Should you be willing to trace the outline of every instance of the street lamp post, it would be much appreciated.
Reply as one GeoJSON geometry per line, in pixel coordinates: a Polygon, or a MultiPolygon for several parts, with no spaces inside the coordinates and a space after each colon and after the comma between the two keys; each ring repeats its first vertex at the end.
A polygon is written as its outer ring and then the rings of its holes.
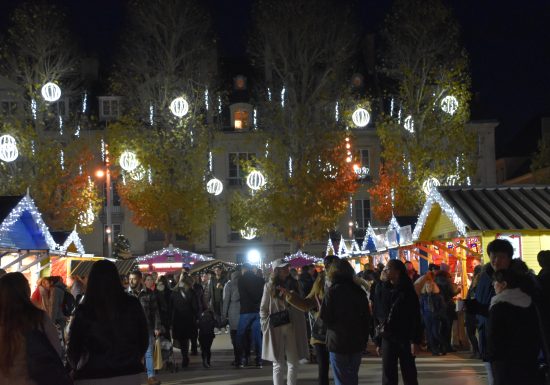
{"type": "Polygon", "coordinates": [[[109,153],[107,145],[105,145],[105,165],[104,169],[101,169],[96,172],[96,176],[99,178],[105,177],[106,203],[106,221],[107,226],[105,232],[107,239],[107,257],[112,258],[113,231],[112,226],[112,188],[111,179],[110,164],[109,153]]]}

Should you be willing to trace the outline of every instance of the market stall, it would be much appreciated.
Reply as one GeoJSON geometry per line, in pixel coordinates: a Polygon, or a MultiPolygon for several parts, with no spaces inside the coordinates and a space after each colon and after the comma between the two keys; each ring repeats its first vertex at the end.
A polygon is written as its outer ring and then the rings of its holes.
{"type": "Polygon", "coordinates": [[[323,263],[323,259],[310,255],[299,250],[295,253],[291,255],[285,257],[284,259],[290,263],[291,268],[301,269],[305,266],[312,265],[318,265],[323,263]]]}
{"type": "Polygon", "coordinates": [[[216,268],[220,268],[226,271],[232,271],[236,268],[237,264],[230,262],[214,259],[209,260],[197,262],[191,267],[189,273],[192,274],[210,273],[216,268]]]}
{"type": "Polygon", "coordinates": [[[178,248],[171,245],[170,246],[137,258],[136,259],[140,270],[144,272],[153,271],[162,272],[164,273],[177,271],[185,267],[192,268],[197,262],[212,261],[213,258],[178,248]]]}
{"type": "MultiPolygon", "coordinates": [[[[92,267],[95,262],[99,260],[103,260],[105,258],[99,257],[94,258],[88,258],[70,259],[70,275],[74,274],[84,278],[88,277],[92,267]]],[[[115,265],[117,268],[119,275],[127,275],[132,271],[136,270],[137,264],[135,259],[126,259],[124,260],[118,260],[114,261],[115,265]]]]}
{"type": "Polygon", "coordinates": [[[50,256],[50,250],[55,250],[57,245],[30,195],[28,193],[24,196],[0,196],[0,267],[8,272],[19,271],[26,275],[32,286],[36,282],[43,267],[39,264],[50,256]]]}
{"type": "Polygon", "coordinates": [[[428,263],[445,263],[449,265],[457,283],[461,285],[464,293],[467,289],[469,276],[475,264],[487,262],[484,258],[486,245],[496,238],[508,239],[513,244],[515,252],[514,257],[523,259],[531,269],[538,271],[539,267],[536,259],[537,253],[541,250],[550,248],[550,186],[527,186],[507,187],[503,186],[490,188],[444,187],[432,190],[420,214],[413,235],[414,244],[408,247],[408,251],[421,257],[422,273],[426,268],[428,263]]]}

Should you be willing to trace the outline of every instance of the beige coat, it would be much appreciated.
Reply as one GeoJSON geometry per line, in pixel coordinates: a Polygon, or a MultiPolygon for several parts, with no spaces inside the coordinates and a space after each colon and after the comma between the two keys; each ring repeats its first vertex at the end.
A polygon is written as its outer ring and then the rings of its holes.
{"type": "Polygon", "coordinates": [[[295,337],[294,340],[296,344],[296,350],[300,359],[307,359],[309,356],[307,337],[306,320],[303,312],[288,304],[283,300],[271,297],[271,283],[267,283],[264,287],[260,308],[260,316],[263,335],[262,348],[262,358],[269,361],[283,361],[285,352],[279,344],[282,339],[282,332],[280,328],[273,328],[269,326],[269,315],[283,310],[288,308],[290,315],[290,326],[295,337]]]}

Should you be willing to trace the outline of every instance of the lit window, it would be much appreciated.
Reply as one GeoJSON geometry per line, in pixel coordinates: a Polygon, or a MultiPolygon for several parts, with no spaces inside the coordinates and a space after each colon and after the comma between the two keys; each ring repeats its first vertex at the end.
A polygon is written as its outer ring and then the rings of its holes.
{"type": "Polygon", "coordinates": [[[243,129],[248,128],[248,119],[249,115],[248,111],[240,110],[234,112],[234,128],[237,129],[243,129]]]}

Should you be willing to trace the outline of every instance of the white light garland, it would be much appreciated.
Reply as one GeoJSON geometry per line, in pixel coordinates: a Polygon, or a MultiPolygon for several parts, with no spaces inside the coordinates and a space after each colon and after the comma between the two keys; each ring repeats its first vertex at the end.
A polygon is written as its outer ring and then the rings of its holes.
{"type": "Polygon", "coordinates": [[[105,143],[103,138],[101,138],[101,158],[103,162],[105,161],[106,149],[105,143]]]}
{"type": "Polygon", "coordinates": [[[150,125],[153,126],[154,124],[154,109],[153,105],[150,105],[149,110],[149,115],[150,125]]]}
{"type": "Polygon", "coordinates": [[[253,123],[254,129],[257,129],[257,112],[256,108],[254,108],[253,113],[253,123]]]}
{"type": "Polygon", "coordinates": [[[37,104],[35,99],[33,98],[31,101],[31,111],[33,118],[33,120],[36,120],[37,118],[37,104]]]}
{"type": "Polygon", "coordinates": [[[205,104],[205,108],[207,112],[209,108],[209,93],[208,88],[206,88],[204,94],[205,104]]]}
{"type": "Polygon", "coordinates": [[[66,252],[72,243],[74,243],[78,253],[81,254],[85,254],[85,250],[80,238],[76,230],[73,230],[62,245],[58,246],[60,251],[66,252]]]}
{"type": "Polygon", "coordinates": [[[222,103],[221,96],[218,96],[218,114],[221,115],[222,113],[222,103]]]}
{"type": "Polygon", "coordinates": [[[61,91],[60,87],[56,84],[51,82],[47,82],[41,89],[41,94],[44,99],[45,100],[49,102],[54,102],[60,99],[61,95],[61,91]]]}
{"type": "Polygon", "coordinates": [[[62,116],[59,116],[59,132],[62,137],[63,134],[63,120],[62,116]]]}
{"type": "Polygon", "coordinates": [[[268,101],[272,102],[270,101],[272,101],[272,97],[270,88],[268,87],[267,89],[268,101]]]}
{"type": "Polygon", "coordinates": [[[80,125],[77,125],[77,128],[74,135],[77,137],[80,137],[80,132],[81,130],[80,125]]]}
{"type": "Polygon", "coordinates": [[[418,218],[412,237],[413,241],[417,241],[419,238],[428,217],[434,204],[437,203],[445,214],[453,223],[461,236],[466,236],[466,226],[462,219],[458,215],[455,211],[443,197],[437,189],[433,189],[428,197],[418,218]]]}
{"type": "Polygon", "coordinates": [[[137,168],[139,164],[139,162],[135,153],[130,151],[125,151],[121,154],[120,158],[119,163],[122,168],[126,171],[130,172],[137,168]]]}
{"type": "Polygon", "coordinates": [[[253,190],[258,190],[262,188],[266,183],[266,181],[264,175],[259,171],[255,170],[250,173],[247,177],[246,184],[247,182],[248,187],[252,189],[253,190]]]}
{"type": "Polygon", "coordinates": [[[406,117],[404,121],[403,126],[408,132],[413,133],[415,132],[414,127],[414,121],[411,115],[410,115],[406,117]]]}
{"type": "Polygon", "coordinates": [[[0,160],[7,162],[12,162],[17,159],[19,154],[16,141],[14,137],[8,134],[0,136],[0,160]]]}
{"type": "Polygon", "coordinates": [[[181,118],[185,116],[188,113],[189,109],[189,105],[187,101],[182,97],[178,97],[173,100],[170,105],[170,110],[174,116],[181,118]]]}
{"type": "Polygon", "coordinates": [[[335,105],[335,121],[338,122],[339,120],[339,102],[337,101],[335,105]]]}
{"type": "Polygon", "coordinates": [[[285,100],[286,87],[285,89],[284,85],[281,91],[281,107],[284,108],[285,100]]]}
{"type": "Polygon", "coordinates": [[[29,212],[43,235],[47,245],[51,250],[55,250],[57,246],[48,228],[44,222],[41,215],[32,199],[29,195],[25,195],[21,200],[8,215],[0,225],[0,240],[9,239],[9,232],[25,211],[29,212]]]}
{"type": "Polygon", "coordinates": [[[207,182],[206,186],[207,192],[211,194],[216,196],[221,194],[223,190],[223,184],[220,180],[216,178],[212,178],[207,182]]]}
{"type": "Polygon", "coordinates": [[[63,170],[65,169],[64,160],[64,151],[62,150],[60,150],[60,161],[61,169],[63,170]]]}
{"type": "Polygon", "coordinates": [[[150,166],[148,169],[148,181],[151,186],[152,184],[152,170],[150,166]]]}
{"type": "Polygon", "coordinates": [[[449,175],[446,179],[446,185],[449,186],[453,186],[458,185],[458,181],[459,179],[458,175],[454,174],[453,175],[449,175]]]}
{"type": "Polygon", "coordinates": [[[367,126],[370,121],[370,115],[368,111],[366,109],[362,108],[358,108],[353,112],[352,116],[352,120],[354,124],[358,127],[363,127],[367,126]]]}
{"type": "Polygon", "coordinates": [[[87,107],[87,94],[85,91],[82,104],[82,113],[86,113],[87,107]]]}
{"type": "Polygon", "coordinates": [[[136,261],[140,262],[144,262],[157,257],[162,256],[174,256],[178,255],[186,258],[190,258],[196,261],[210,261],[214,258],[203,256],[205,255],[198,254],[185,250],[176,247],[172,247],[168,247],[137,258],[136,257],[136,261]]]}
{"type": "Polygon", "coordinates": [[[289,156],[288,165],[288,170],[289,176],[290,178],[292,177],[293,169],[292,158],[293,157],[289,156]]]}
{"type": "MultiPolygon", "coordinates": [[[[307,260],[314,264],[324,263],[323,262],[323,258],[319,258],[308,254],[303,252],[299,249],[296,253],[288,256],[284,257],[285,262],[290,262],[295,259],[299,259],[298,258],[307,260]]],[[[330,242],[330,237],[329,240],[330,242]]],[[[325,254],[328,255],[330,254],[325,254]]]]}
{"type": "Polygon", "coordinates": [[[393,117],[394,105],[394,99],[392,96],[390,104],[390,116],[393,117]]]}
{"type": "Polygon", "coordinates": [[[441,109],[445,112],[450,115],[454,115],[456,112],[458,108],[459,104],[457,98],[451,95],[447,95],[442,99],[441,104],[441,109]]]}

